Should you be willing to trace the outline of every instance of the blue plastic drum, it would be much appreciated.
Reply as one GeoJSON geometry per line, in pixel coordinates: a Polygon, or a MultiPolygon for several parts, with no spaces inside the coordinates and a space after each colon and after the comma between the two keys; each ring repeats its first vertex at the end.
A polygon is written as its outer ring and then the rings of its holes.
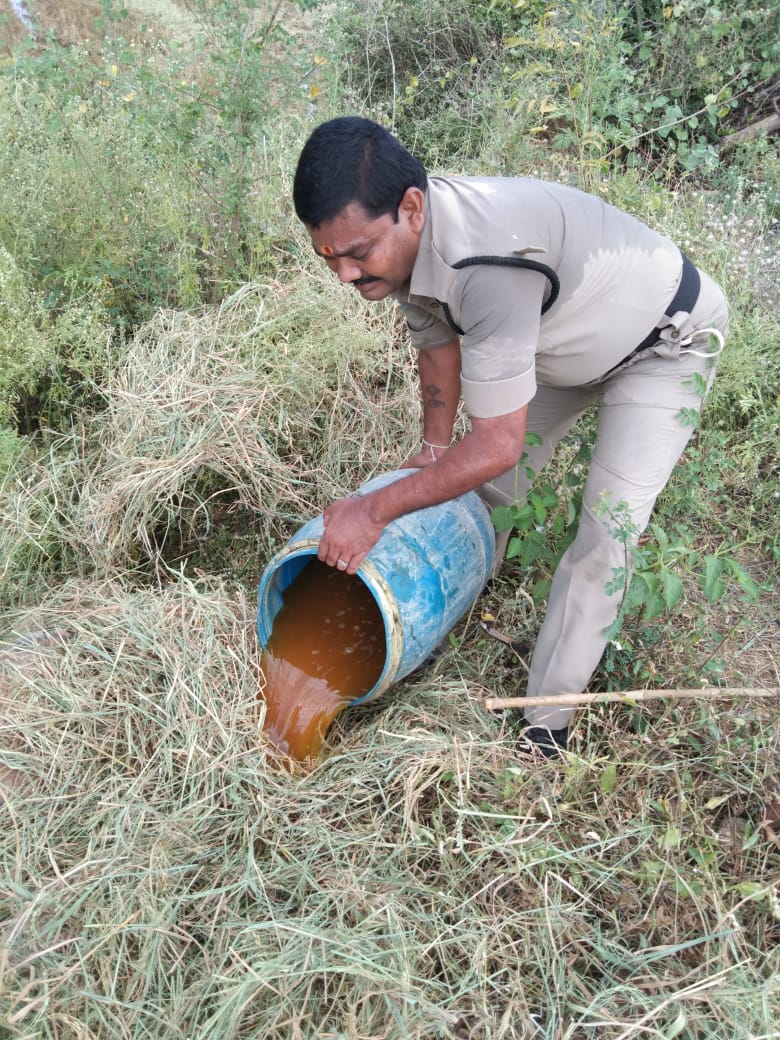
{"type": "MultiPolygon", "coordinates": [[[[367,555],[357,573],[373,595],[382,616],[385,631],[386,661],[379,679],[368,692],[354,701],[355,705],[375,697],[418,667],[473,605],[490,575],[495,549],[495,538],[488,508],[474,491],[458,498],[409,513],[390,523],[373,549],[367,555]]],[[[304,525],[269,562],[260,579],[258,598],[258,632],[263,649],[271,636],[274,618],[283,605],[285,591],[315,554],[324,528],[321,514],[304,525]]],[[[365,494],[411,475],[416,471],[407,469],[383,474],[367,482],[355,493],[365,494]]]]}

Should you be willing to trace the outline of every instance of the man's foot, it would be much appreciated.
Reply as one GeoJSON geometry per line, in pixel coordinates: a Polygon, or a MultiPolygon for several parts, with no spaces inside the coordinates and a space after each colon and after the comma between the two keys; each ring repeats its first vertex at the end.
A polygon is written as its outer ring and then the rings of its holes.
{"type": "Polygon", "coordinates": [[[552,730],[544,726],[530,726],[521,733],[519,749],[521,753],[529,755],[538,753],[547,758],[562,757],[567,748],[568,727],[552,730]]]}

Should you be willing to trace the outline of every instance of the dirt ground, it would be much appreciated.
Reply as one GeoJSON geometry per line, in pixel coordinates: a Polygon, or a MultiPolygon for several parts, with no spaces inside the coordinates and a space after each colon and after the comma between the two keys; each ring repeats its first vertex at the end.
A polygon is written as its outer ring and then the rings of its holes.
{"type": "MultiPolygon", "coordinates": [[[[61,43],[74,43],[79,41],[100,38],[106,31],[101,21],[105,9],[98,0],[0,0],[0,50],[9,54],[14,46],[31,35],[25,23],[25,14],[34,23],[38,40],[44,40],[52,36],[61,43]]],[[[131,37],[139,33],[143,23],[155,27],[161,34],[174,36],[191,34],[197,23],[185,7],[171,0],[125,0],[128,17],[115,24],[124,36],[131,37]]]]}
{"type": "MultiPolygon", "coordinates": [[[[14,46],[32,35],[25,22],[30,21],[36,26],[35,36],[41,43],[52,37],[61,43],[68,44],[101,38],[106,32],[103,6],[99,0],[0,0],[0,53],[10,54],[14,46]]],[[[198,19],[186,5],[172,0],[124,0],[122,6],[129,12],[127,16],[109,26],[108,31],[129,38],[140,35],[143,25],[154,34],[181,40],[198,32],[198,19]]],[[[295,32],[298,25],[306,23],[301,10],[293,4],[284,4],[286,25],[289,31],[295,32]]],[[[257,16],[261,21],[268,16],[260,10],[257,16]]],[[[276,4],[268,6],[269,13],[276,10],[276,4]]]]}

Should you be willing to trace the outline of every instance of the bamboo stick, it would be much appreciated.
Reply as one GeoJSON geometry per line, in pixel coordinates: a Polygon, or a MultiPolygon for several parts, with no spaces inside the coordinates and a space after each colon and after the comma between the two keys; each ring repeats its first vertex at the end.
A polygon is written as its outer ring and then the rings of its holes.
{"type": "Polygon", "coordinates": [[[482,705],[488,710],[497,710],[543,706],[580,706],[589,704],[635,702],[640,702],[666,698],[676,699],[693,698],[712,700],[738,697],[746,699],[753,698],[780,698],[780,687],[747,688],[706,687],[687,689],[647,689],[617,692],[570,694],[564,694],[555,696],[533,697],[486,698],[482,705]]]}

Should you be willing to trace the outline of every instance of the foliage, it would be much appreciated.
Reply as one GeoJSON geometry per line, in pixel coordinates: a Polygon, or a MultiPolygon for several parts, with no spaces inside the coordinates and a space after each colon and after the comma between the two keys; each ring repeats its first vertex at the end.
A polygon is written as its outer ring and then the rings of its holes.
{"type": "Polygon", "coordinates": [[[634,613],[646,623],[677,607],[683,593],[684,585],[680,570],[697,568],[700,585],[706,599],[711,603],[720,598],[725,590],[725,577],[730,574],[749,598],[756,601],[760,590],[726,545],[715,553],[701,555],[686,541],[672,540],[658,523],[650,524],[650,537],[639,542],[639,534],[625,503],[612,504],[604,500],[599,513],[606,521],[613,537],[626,547],[626,565],[615,572],[606,590],[608,594],[619,596],[621,603],[620,613],[608,634],[612,639],[620,632],[627,617],[634,613]]]}
{"type": "Polygon", "coordinates": [[[392,5],[362,5],[358,16],[348,4],[336,9],[341,48],[348,55],[343,74],[345,87],[357,102],[391,125],[428,165],[456,160],[462,164],[479,151],[496,148],[496,128],[479,116],[486,106],[493,108],[502,142],[500,162],[511,166],[531,158],[534,138],[576,158],[581,172],[597,176],[619,161],[624,166],[655,167],[658,177],[718,167],[718,137],[772,78],[780,61],[780,15],[775,5],[755,1],[728,12],[707,0],[684,0],[668,6],[636,0],[616,0],[595,6],[580,0],[555,6],[536,0],[461,1],[455,10],[435,0],[396,0],[392,5]]]}
{"type": "Polygon", "coordinates": [[[577,153],[579,163],[605,169],[615,157],[628,165],[657,164],[660,175],[718,166],[716,143],[724,123],[750,92],[767,82],[780,57],[778,12],[775,6],[757,4],[726,14],[706,0],[690,0],[661,8],[636,2],[593,6],[578,1],[541,11],[521,5],[516,33],[503,39],[507,49],[504,69],[511,89],[508,100],[513,118],[519,119],[518,133],[543,135],[556,148],[577,153]]]}
{"type": "Polygon", "coordinates": [[[780,53],[778,34],[780,20],[776,5],[752,1],[726,10],[710,0],[680,0],[667,6],[650,0],[621,0],[617,8],[622,13],[626,41],[639,48],[636,55],[639,63],[653,63],[652,76],[662,93],[668,93],[677,107],[667,115],[678,118],[687,115],[688,130],[695,131],[699,125],[689,113],[703,109],[712,127],[744,106],[747,98],[776,75],[780,53]]]}
{"type": "Polygon", "coordinates": [[[492,133],[490,114],[494,105],[492,80],[498,43],[479,6],[467,0],[417,0],[413,2],[370,0],[357,9],[345,3],[335,8],[328,28],[338,36],[337,50],[345,56],[339,66],[342,91],[357,109],[366,109],[375,118],[391,126],[408,147],[428,165],[456,159],[465,162],[482,150],[492,133]]]}
{"type": "Polygon", "coordinates": [[[0,424],[17,424],[24,429],[33,429],[39,425],[59,427],[67,423],[69,410],[74,403],[83,403],[90,392],[90,379],[107,364],[110,329],[103,309],[94,294],[63,302],[57,312],[47,308],[41,293],[32,288],[10,253],[0,245],[0,341],[2,345],[3,364],[0,370],[0,424]]]}
{"type": "MultiPolygon", "coordinates": [[[[258,1],[212,4],[204,1],[192,6],[200,30],[188,48],[161,49],[156,37],[127,40],[115,32],[93,47],[29,46],[0,70],[0,176],[5,187],[0,202],[0,243],[25,282],[30,309],[20,322],[4,366],[26,413],[36,422],[45,419],[40,404],[42,371],[56,354],[61,374],[83,349],[73,308],[90,307],[96,321],[110,322],[118,335],[148,318],[158,306],[187,307],[218,298],[267,268],[274,231],[267,225],[256,152],[265,146],[269,119],[285,88],[270,50],[284,42],[273,16],[261,16],[258,1]]],[[[103,16],[120,23],[123,9],[106,0],[103,16]]],[[[18,287],[7,307],[20,308],[18,287]]]]}
{"type": "MultiPolygon", "coordinates": [[[[496,507],[490,515],[497,532],[512,531],[506,554],[507,561],[517,561],[522,573],[531,576],[533,602],[540,603],[547,597],[555,567],[576,534],[581,506],[584,480],[584,467],[590,455],[591,445],[588,439],[573,444],[571,439],[562,448],[570,457],[557,465],[557,473],[560,483],[556,486],[551,479],[540,478],[527,463],[527,452],[521,459],[521,464],[525,463],[525,473],[532,486],[522,500],[507,506],[496,507]]],[[[537,434],[530,432],[526,436],[526,446],[538,445],[542,442],[537,434]]]]}

